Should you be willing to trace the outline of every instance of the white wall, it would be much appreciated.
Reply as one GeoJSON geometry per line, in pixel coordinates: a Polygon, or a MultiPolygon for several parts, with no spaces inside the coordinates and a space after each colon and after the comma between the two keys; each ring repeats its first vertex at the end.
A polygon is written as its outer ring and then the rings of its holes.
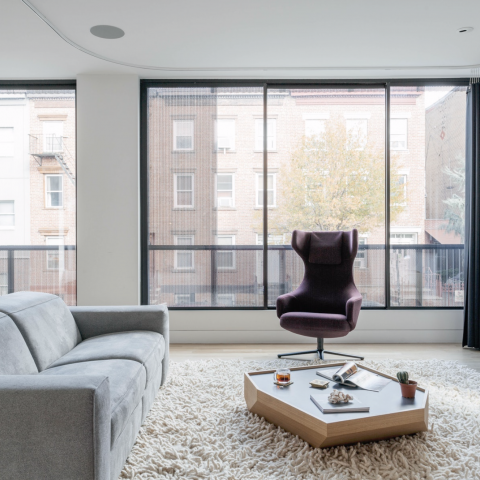
{"type": "MultiPolygon", "coordinates": [[[[78,305],[106,305],[139,304],[140,299],[139,182],[139,78],[134,75],[79,75],[77,81],[77,270],[78,305]]],[[[314,343],[313,339],[292,334],[280,328],[275,311],[215,311],[211,310],[195,311],[170,311],[172,343],[314,343]]],[[[380,311],[365,310],[361,312],[357,328],[348,336],[325,343],[449,343],[461,341],[463,323],[461,310],[412,310],[380,311]]]]}
{"type": "Polygon", "coordinates": [[[139,212],[139,80],[137,75],[78,75],[77,80],[77,300],[78,305],[122,305],[139,303],[139,273],[140,269],[139,212]]]}

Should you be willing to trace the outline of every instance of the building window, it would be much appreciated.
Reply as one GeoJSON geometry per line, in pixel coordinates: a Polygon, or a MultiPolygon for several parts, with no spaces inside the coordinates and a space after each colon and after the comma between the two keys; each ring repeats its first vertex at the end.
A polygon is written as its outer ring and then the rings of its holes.
{"type": "Polygon", "coordinates": [[[348,149],[363,150],[367,144],[368,128],[368,119],[346,119],[346,127],[348,139],[348,149]]]}
{"type": "Polygon", "coordinates": [[[216,119],[216,150],[235,150],[235,119],[216,119]]]}
{"type": "MultiPolygon", "coordinates": [[[[276,174],[267,174],[267,207],[276,207],[276,174]]],[[[263,207],[263,174],[256,174],[256,207],[263,207]]]]}
{"type": "Polygon", "coordinates": [[[15,219],[14,200],[0,200],[0,228],[13,228],[15,225],[15,219]]]}
{"type": "Polygon", "coordinates": [[[0,127],[0,157],[14,157],[14,127],[0,127]]]}
{"type": "Polygon", "coordinates": [[[222,174],[224,173],[216,175],[217,204],[217,208],[225,208],[234,207],[235,202],[234,185],[234,174],[222,174]]]}
{"type": "Polygon", "coordinates": [[[63,131],[64,121],[44,121],[43,124],[44,148],[44,153],[50,153],[59,152],[63,151],[63,131]]]}
{"type": "Polygon", "coordinates": [[[325,120],[321,119],[305,119],[305,135],[307,138],[318,137],[323,137],[325,133],[325,120]]]}
{"type": "Polygon", "coordinates": [[[415,233],[391,233],[390,236],[390,243],[396,245],[406,245],[417,244],[417,234],[415,233]]]}
{"type": "Polygon", "coordinates": [[[180,306],[184,305],[187,306],[194,305],[195,301],[195,293],[188,293],[184,294],[174,294],[174,303],[176,306],[180,306]]]}
{"type": "Polygon", "coordinates": [[[175,174],[174,177],[174,208],[194,208],[194,174],[175,174]]]}
{"type": "Polygon", "coordinates": [[[193,151],[194,147],[194,120],[175,120],[173,123],[174,146],[174,150],[179,151],[193,151]]]}
{"type": "MultiPolygon", "coordinates": [[[[236,261],[235,256],[235,250],[217,250],[217,269],[234,269],[236,261]]],[[[235,235],[217,235],[217,245],[223,245],[230,246],[235,245],[235,235]]]]}
{"type": "Polygon", "coordinates": [[[47,270],[64,270],[64,249],[60,247],[64,245],[64,236],[48,236],[45,240],[47,245],[55,246],[59,246],[58,249],[47,250],[47,270]]]}
{"type": "Polygon", "coordinates": [[[45,175],[46,191],[46,208],[59,208],[63,207],[63,175],[45,175]]]}
{"type": "MultiPolygon", "coordinates": [[[[267,119],[267,151],[272,151],[276,150],[276,119],[267,119]]],[[[263,151],[263,133],[264,119],[255,119],[255,151],[263,151]]]]}
{"type": "Polygon", "coordinates": [[[235,306],[235,294],[217,294],[217,306],[227,307],[231,307],[235,306]]]}
{"type": "MultiPolygon", "coordinates": [[[[398,187],[398,201],[395,202],[394,205],[406,205],[407,199],[407,175],[405,174],[400,174],[402,175],[397,175],[395,176],[396,184],[398,187]]],[[[396,193],[395,196],[397,196],[396,193]]]]}
{"type": "MultiPolygon", "coordinates": [[[[267,244],[270,245],[284,245],[285,243],[285,235],[283,234],[268,234],[267,239],[267,244]]],[[[257,234],[256,237],[257,237],[256,244],[259,245],[263,245],[263,234],[257,234]]]]}
{"type": "Polygon", "coordinates": [[[407,150],[407,143],[408,121],[406,118],[398,118],[396,119],[390,119],[390,148],[393,150],[407,150]]]}
{"type": "MultiPolygon", "coordinates": [[[[194,268],[194,250],[175,250],[174,259],[174,268],[178,270],[190,270],[194,268]]],[[[180,235],[175,237],[175,245],[182,246],[190,245],[194,245],[194,235],[180,235]]]]}
{"type": "Polygon", "coordinates": [[[362,249],[361,246],[363,246],[367,244],[367,239],[364,237],[359,237],[358,240],[359,247],[357,253],[354,263],[354,267],[357,268],[367,268],[367,251],[366,249],[362,249]]]}

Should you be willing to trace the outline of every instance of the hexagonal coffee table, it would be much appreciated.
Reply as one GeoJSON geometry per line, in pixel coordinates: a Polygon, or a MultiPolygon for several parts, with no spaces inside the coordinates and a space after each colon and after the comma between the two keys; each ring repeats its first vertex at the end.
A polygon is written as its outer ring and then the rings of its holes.
{"type": "Polygon", "coordinates": [[[300,437],[314,447],[328,447],[338,445],[379,440],[428,430],[428,390],[418,387],[415,399],[402,398],[397,379],[367,367],[361,367],[393,380],[379,392],[368,391],[357,388],[353,389],[330,382],[328,388],[323,390],[314,388],[309,385],[310,380],[323,378],[315,374],[316,370],[325,369],[330,375],[345,363],[341,363],[291,368],[293,385],[286,387],[278,387],[273,382],[274,370],[244,373],[244,393],[248,409],[272,423],[300,437]],[[341,413],[323,414],[310,399],[310,394],[317,394],[323,392],[331,392],[334,388],[352,393],[364,404],[370,406],[370,413],[341,413]]]}

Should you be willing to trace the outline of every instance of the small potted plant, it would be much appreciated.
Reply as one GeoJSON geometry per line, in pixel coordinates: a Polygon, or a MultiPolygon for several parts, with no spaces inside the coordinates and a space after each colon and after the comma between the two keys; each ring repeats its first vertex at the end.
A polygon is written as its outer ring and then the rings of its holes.
{"type": "Polygon", "coordinates": [[[404,371],[397,372],[397,377],[400,384],[402,395],[405,398],[414,398],[415,396],[417,385],[417,381],[409,380],[409,376],[408,372],[404,371]]]}

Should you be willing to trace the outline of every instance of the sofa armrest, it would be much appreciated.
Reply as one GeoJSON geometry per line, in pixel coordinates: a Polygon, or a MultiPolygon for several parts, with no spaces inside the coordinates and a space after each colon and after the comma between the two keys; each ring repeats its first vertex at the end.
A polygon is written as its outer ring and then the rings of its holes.
{"type": "Polygon", "coordinates": [[[284,314],[293,311],[295,311],[295,307],[298,302],[296,297],[295,297],[292,292],[280,296],[277,298],[276,305],[277,317],[280,318],[284,314]]]}
{"type": "Polygon", "coordinates": [[[117,306],[69,307],[76,322],[81,335],[84,340],[88,338],[100,335],[127,331],[142,330],[160,333],[164,337],[165,343],[165,355],[162,364],[163,371],[162,376],[162,384],[165,382],[168,371],[169,355],[169,314],[166,305],[150,305],[146,306],[117,306]]]}
{"type": "Polygon", "coordinates": [[[110,480],[110,430],[111,426],[110,394],[108,378],[101,376],[46,376],[35,374],[0,376],[0,475],[3,480],[34,479],[57,480],[110,480]]]}

